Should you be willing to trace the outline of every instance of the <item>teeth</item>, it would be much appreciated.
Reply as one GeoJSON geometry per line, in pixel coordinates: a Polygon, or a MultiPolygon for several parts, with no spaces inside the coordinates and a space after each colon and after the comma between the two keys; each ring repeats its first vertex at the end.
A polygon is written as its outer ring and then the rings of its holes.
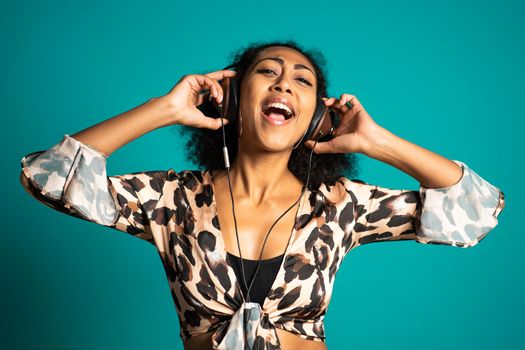
{"type": "Polygon", "coordinates": [[[286,111],[289,116],[292,115],[292,112],[290,108],[286,105],[282,103],[272,103],[264,105],[264,108],[267,109],[272,107],[282,109],[286,111]]]}

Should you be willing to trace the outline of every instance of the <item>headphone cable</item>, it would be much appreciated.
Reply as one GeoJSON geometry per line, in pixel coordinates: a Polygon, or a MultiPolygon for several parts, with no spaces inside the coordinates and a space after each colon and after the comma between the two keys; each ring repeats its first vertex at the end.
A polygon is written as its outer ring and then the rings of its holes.
{"type": "MultiPolygon", "coordinates": [[[[266,236],[262,246],[261,251],[256,269],[253,275],[247,295],[249,296],[249,292],[255,280],[255,277],[258,271],[261,264],[261,260],[263,252],[267,239],[269,236],[270,232],[279,220],[290,210],[298,203],[303,196],[308,186],[309,182],[311,166],[311,163],[313,152],[313,146],[310,154],[308,170],[307,180],[305,185],[302,190],[301,194],[294,204],[285,211],[274,223],[269,230],[266,236]]],[[[284,254],[288,248],[290,243],[292,233],[296,223],[294,220],[292,231],[288,240],[287,246],[286,246],[284,254]]],[[[317,144],[318,140],[317,139],[313,145],[317,144]]]]}
{"type": "MultiPolygon", "coordinates": [[[[221,117],[221,125],[223,140],[223,154],[225,162],[225,167],[227,171],[227,175],[230,195],[232,206],[232,212],[234,220],[235,229],[238,248],[240,257],[242,277],[245,289],[247,290],[246,295],[248,302],[250,302],[250,298],[249,293],[252,286],[261,263],[261,259],[267,239],[271,231],[277,222],[300,201],[308,187],[310,176],[311,164],[314,148],[318,141],[321,135],[316,139],[310,153],[307,180],[305,186],[304,186],[298,199],[273,223],[268,232],[263,243],[257,266],[253,276],[249,287],[247,288],[244,264],[241,252],[236,219],[234,205],[234,200],[231,183],[230,174],[230,166],[228,154],[228,150],[226,144],[225,130],[223,120],[221,117]]],[[[291,233],[289,239],[286,249],[285,247],[285,253],[290,243],[291,233]]],[[[246,301],[245,297],[241,294],[243,301],[246,301]]],[[[295,226],[295,222],[292,228],[292,233],[295,226]]]]}

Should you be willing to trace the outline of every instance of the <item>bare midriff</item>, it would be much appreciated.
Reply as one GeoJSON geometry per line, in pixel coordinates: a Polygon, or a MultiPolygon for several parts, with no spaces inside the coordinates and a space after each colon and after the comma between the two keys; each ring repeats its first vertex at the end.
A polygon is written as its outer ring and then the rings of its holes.
{"type": "MultiPolygon", "coordinates": [[[[306,350],[327,350],[326,343],[319,341],[305,339],[295,334],[282,329],[276,328],[277,334],[281,344],[281,350],[293,350],[297,349],[306,350]]],[[[211,342],[211,337],[214,332],[207,333],[187,339],[184,345],[184,350],[213,350],[211,342]]]]}

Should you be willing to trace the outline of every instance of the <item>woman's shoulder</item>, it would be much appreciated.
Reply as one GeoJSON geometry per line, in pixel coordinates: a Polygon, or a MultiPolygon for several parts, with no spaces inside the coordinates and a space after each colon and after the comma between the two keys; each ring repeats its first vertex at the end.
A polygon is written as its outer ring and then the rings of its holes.
{"type": "Polygon", "coordinates": [[[180,186],[192,191],[196,191],[203,186],[205,186],[209,182],[207,176],[208,178],[209,171],[204,169],[188,169],[176,170],[171,168],[165,174],[166,178],[166,182],[176,186],[180,186]]]}
{"type": "Polygon", "coordinates": [[[171,168],[166,171],[166,175],[170,180],[181,179],[183,180],[192,179],[192,178],[200,182],[202,182],[203,177],[206,171],[205,170],[195,169],[186,169],[176,170],[172,168],[171,168]]]}
{"type": "Polygon", "coordinates": [[[371,191],[375,186],[368,183],[360,179],[354,178],[349,178],[345,176],[340,176],[334,179],[323,182],[319,188],[320,193],[331,202],[337,203],[354,199],[357,200],[362,197],[366,197],[370,195],[371,191]]]}

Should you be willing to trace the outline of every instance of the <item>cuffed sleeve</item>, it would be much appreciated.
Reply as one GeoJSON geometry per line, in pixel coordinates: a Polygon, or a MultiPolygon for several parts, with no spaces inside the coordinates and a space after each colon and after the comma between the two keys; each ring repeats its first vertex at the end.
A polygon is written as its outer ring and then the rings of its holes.
{"type": "Polygon", "coordinates": [[[420,221],[421,225],[417,233],[416,240],[421,243],[447,244],[465,248],[473,246],[483,239],[498,223],[498,217],[505,204],[503,191],[485,180],[463,162],[455,160],[456,164],[460,165],[463,171],[461,179],[454,185],[442,188],[428,188],[420,186],[420,194],[423,205],[420,221]]]}
{"type": "Polygon", "coordinates": [[[73,216],[129,233],[144,240],[154,243],[149,226],[150,215],[162,193],[162,187],[166,177],[166,171],[153,171],[114,176],[109,177],[106,173],[106,155],[66,134],[61,142],[46,151],[34,152],[23,157],[21,163],[23,174],[28,179],[26,188],[36,199],[53,208],[73,216]]]}
{"type": "Polygon", "coordinates": [[[54,200],[63,201],[65,207],[75,211],[85,219],[104,225],[113,225],[118,218],[118,210],[108,190],[106,170],[106,156],[93,148],[84,144],[66,134],[62,141],[48,150],[31,154],[22,158],[21,162],[23,171],[32,184],[44,196],[54,200]]]}
{"type": "Polygon", "coordinates": [[[345,186],[355,194],[356,206],[355,224],[353,231],[358,245],[374,242],[402,240],[414,240],[419,243],[448,245],[465,248],[474,246],[485,237],[487,233],[498,224],[498,216],[504,206],[504,193],[498,188],[486,181],[464,163],[457,160],[453,161],[462,168],[462,176],[459,181],[451,186],[442,188],[427,188],[422,186],[417,190],[392,189],[368,184],[359,180],[348,180],[345,186]]]}

